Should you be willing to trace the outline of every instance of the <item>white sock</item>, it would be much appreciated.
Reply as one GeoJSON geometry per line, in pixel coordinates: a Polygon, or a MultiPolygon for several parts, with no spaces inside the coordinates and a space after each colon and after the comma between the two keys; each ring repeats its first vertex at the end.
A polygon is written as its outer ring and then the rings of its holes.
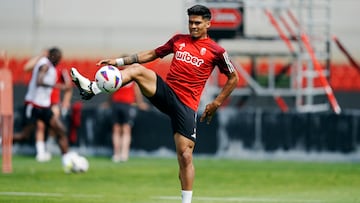
{"type": "Polygon", "coordinates": [[[36,150],[37,154],[44,154],[45,152],[45,145],[44,141],[36,141],[36,150]]]}
{"type": "Polygon", "coordinates": [[[94,81],[92,81],[91,88],[92,92],[96,95],[100,93],[101,93],[101,91],[97,85],[98,84],[94,81]]]}
{"type": "Polygon", "coordinates": [[[192,193],[194,192],[190,191],[183,190],[181,191],[182,195],[182,203],[191,203],[192,199],[192,193]]]}

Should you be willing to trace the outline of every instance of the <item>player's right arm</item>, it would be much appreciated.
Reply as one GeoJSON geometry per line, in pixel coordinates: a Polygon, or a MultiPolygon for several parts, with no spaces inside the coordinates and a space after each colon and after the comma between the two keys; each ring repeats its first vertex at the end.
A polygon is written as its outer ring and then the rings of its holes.
{"type": "Polygon", "coordinates": [[[97,64],[97,66],[108,65],[118,66],[129,65],[136,63],[146,63],[154,60],[158,58],[158,57],[156,54],[155,50],[149,50],[147,51],[143,51],[135,54],[120,58],[114,59],[106,59],[100,60],[97,64]]]}
{"type": "Polygon", "coordinates": [[[32,71],[39,60],[43,57],[48,55],[48,50],[44,50],[40,55],[32,57],[33,58],[29,59],[24,66],[24,71],[28,72],[32,71]]]}
{"type": "Polygon", "coordinates": [[[42,56],[36,56],[28,60],[24,66],[24,70],[25,72],[29,72],[33,70],[38,61],[40,60],[42,56]]]}

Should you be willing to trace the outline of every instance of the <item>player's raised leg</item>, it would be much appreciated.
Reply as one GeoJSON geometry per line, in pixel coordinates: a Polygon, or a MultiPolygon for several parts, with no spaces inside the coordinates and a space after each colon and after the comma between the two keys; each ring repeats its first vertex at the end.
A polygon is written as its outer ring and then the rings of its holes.
{"type": "MultiPolygon", "coordinates": [[[[155,72],[139,64],[133,64],[124,69],[120,71],[122,79],[122,86],[123,86],[132,81],[135,81],[138,85],[143,95],[147,97],[150,97],[154,95],[156,90],[156,79],[157,77],[155,72]]],[[[91,81],[87,78],[81,75],[75,68],[71,68],[71,71],[70,71],[72,79],[80,91],[80,95],[81,95],[83,99],[87,100],[91,99],[95,95],[101,93],[101,91],[94,81],[91,81]]]]}
{"type": "Polygon", "coordinates": [[[135,81],[138,85],[142,93],[145,97],[150,97],[154,95],[156,91],[157,83],[156,85],[157,79],[157,77],[155,72],[139,64],[133,64],[129,66],[121,71],[122,79],[122,86],[126,85],[127,84],[132,81],[135,81]]]}
{"type": "Polygon", "coordinates": [[[70,73],[72,80],[75,84],[79,90],[81,95],[83,99],[87,100],[91,99],[94,95],[98,94],[102,91],[97,87],[96,83],[91,81],[87,78],[83,76],[78,72],[76,68],[71,68],[70,73]]]}

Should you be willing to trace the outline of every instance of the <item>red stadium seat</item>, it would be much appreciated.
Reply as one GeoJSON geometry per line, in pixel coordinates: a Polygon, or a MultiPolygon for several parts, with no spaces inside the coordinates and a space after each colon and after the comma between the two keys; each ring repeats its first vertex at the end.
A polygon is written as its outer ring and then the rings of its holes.
{"type": "Polygon", "coordinates": [[[0,68],[5,68],[5,61],[1,56],[0,59],[0,68]]]}
{"type": "Polygon", "coordinates": [[[19,67],[19,64],[17,59],[13,58],[12,57],[9,61],[9,68],[12,74],[13,78],[12,78],[14,83],[22,83],[23,68],[19,67]]]}
{"type": "MultiPolygon", "coordinates": [[[[334,91],[360,91],[360,72],[350,65],[341,63],[343,64],[331,64],[329,82],[334,91]]],[[[96,64],[100,59],[88,58],[83,59],[63,59],[58,66],[70,70],[71,67],[75,67],[85,76],[89,78],[93,78],[98,68],[96,64]]],[[[31,72],[28,73],[23,71],[24,65],[29,58],[10,58],[9,63],[9,67],[13,75],[13,82],[16,84],[28,84],[31,77],[31,72]]],[[[156,60],[152,62],[143,64],[148,68],[153,70],[162,77],[165,78],[168,72],[171,61],[167,60],[156,60]]],[[[255,71],[259,75],[267,75],[269,70],[269,64],[265,61],[259,61],[255,71]]],[[[209,82],[217,82],[220,87],[224,86],[226,82],[226,76],[218,73],[217,81],[211,81],[211,77],[209,82]]],[[[275,73],[279,74],[283,69],[286,64],[279,62],[275,62],[275,73]]],[[[247,85],[246,81],[239,72],[240,79],[237,87],[243,87],[247,85]]],[[[250,75],[251,71],[251,66],[250,62],[242,63],[242,66],[250,75]]],[[[314,85],[321,88],[322,84],[319,78],[314,78],[314,85]]],[[[307,79],[303,78],[302,86],[306,86],[307,79]]],[[[4,66],[4,60],[0,58],[0,67],[4,66]]],[[[290,69],[285,73],[289,76],[290,69]]],[[[306,69],[305,64],[303,69],[306,69]]]]}

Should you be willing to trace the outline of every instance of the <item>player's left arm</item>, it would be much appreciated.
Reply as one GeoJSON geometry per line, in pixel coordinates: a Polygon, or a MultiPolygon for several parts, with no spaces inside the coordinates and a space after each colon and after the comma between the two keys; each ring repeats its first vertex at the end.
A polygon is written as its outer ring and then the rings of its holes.
{"type": "Polygon", "coordinates": [[[72,96],[73,91],[72,84],[69,73],[67,70],[64,69],[60,72],[63,74],[61,74],[63,79],[64,87],[64,92],[62,101],[62,105],[61,103],[63,109],[70,109],[72,96]]]}
{"type": "Polygon", "coordinates": [[[238,75],[236,71],[234,71],[232,72],[227,74],[227,81],[225,85],[221,91],[218,95],[211,103],[207,104],[203,113],[201,117],[200,116],[200,121],[202,122],[206,120],[208,125],[211,121],[216,111],[236,87],[239,80],[238,75]]]}
{"type": "Polygon", "coordinates": [[[67,92],[71,92],[72,94],[72,83],[70,77],[70,76],[67,70],[63,69],[59,71],[61,71],[61,72],[59,81],[55,84],[54,88],[56,88],[64,91],[64,93],[67,92]]]}

